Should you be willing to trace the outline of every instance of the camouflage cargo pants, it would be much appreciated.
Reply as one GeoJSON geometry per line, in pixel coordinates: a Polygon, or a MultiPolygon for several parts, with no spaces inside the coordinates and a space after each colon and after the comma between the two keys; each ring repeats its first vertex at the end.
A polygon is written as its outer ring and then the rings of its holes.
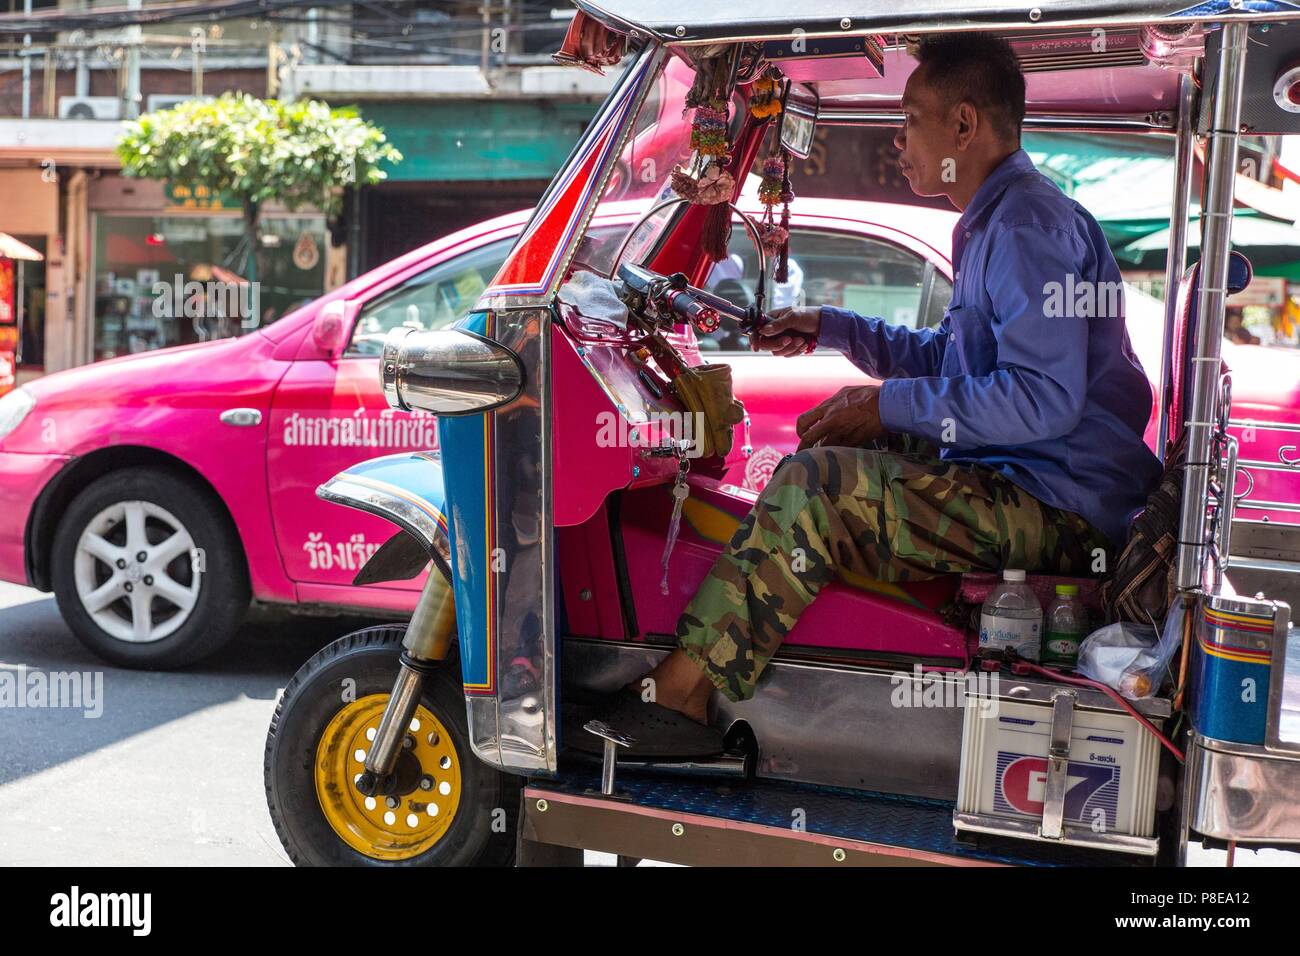
{"type": "Polygon", "coordinates": [[[1080,516],[1045,505],[991,469],[963,467],[923,454],[852,448],[815,448],[797,454],[779,468],[716,562],[676,625],[678,644],[729,700],[752,697],[758,676],[816,594],[841,571],[892,582],[923,580],[945,573],[1014,568],[1070,575],[1089,574],[1097,549],[1108,549],[1107,540],[1080,516]]]}

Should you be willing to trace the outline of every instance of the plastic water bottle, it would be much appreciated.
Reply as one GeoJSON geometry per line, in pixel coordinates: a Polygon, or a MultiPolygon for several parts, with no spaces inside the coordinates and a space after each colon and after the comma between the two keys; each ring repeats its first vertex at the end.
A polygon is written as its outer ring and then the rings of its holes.
{"type": "Polygon", "coordinates": [[[990,652],[1013,650],[1022,658],[1034,661],[1039,660],[1043,611],[1032,588],[1025,583],[1026,575],[1024,570],[1008,569],[1003,571],[1003,581],[992,590],[982,607],[979,640],[980,650],[990,652]]]}
{"type": "Polygon", "coordinates": [[[1058,584],[1055,589],[1056,598],[1046,611],[1040,661],[1047,666],[1072,669],[1077,665],[1079,644],[1089,634],[1087,614],[1079,597],[1078,585],[1058,584]]]}

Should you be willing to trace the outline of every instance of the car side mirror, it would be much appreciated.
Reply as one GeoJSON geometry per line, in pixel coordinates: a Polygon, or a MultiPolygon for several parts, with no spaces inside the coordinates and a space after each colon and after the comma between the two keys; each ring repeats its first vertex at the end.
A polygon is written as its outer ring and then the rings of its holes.
{"type": "Polygon", "coordinates": [[[336,299],[325,304],[316,315],[311,334],[314,345],[329,359],[339,358],[345,348],[351,325],[351,318],[354,311],[347,300],[336,299]]]}

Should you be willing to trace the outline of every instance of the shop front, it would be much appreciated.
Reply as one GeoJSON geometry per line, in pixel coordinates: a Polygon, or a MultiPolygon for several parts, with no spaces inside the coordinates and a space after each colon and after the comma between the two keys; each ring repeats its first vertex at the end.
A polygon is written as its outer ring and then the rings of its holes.
{"type": "Polygon", "coordinates": [[[47,317],[50,301],[47,279],[47,258],[58,243],[59,196],[57,183],[39,169],[0,169],[0,284],[0,392],[44,371],[47,317]]]}
{"type": "Polygon", "coordinates": [[[85,362],[156,349],[242,335],[271,323],[326,291],[332,257],[324,215],[314,211],[289,211],[271,206],[261,216],[256,253],[256,280],[252,282],[239,205],[221,197],[179,193],[154,182],[114,176],[102,177],[89,191],[92,252],[85,362]]]}

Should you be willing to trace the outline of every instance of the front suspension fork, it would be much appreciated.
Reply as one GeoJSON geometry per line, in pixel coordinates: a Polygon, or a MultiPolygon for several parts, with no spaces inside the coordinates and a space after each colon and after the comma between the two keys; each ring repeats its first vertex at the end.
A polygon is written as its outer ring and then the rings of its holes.
{"type": "Polygon", "coordinates": [[[419,703],[425,677],[447,656],[455,626],[454,598],[450,582],[435,565],[429,574],[403,640],[403,650],[399,660],[399,672],[374,740],[366,756],[364,771],[356,781],[356,788],[366,796],[383,796],[393,792],[395,781],[394,771],[413,716],[419,703]]]}

